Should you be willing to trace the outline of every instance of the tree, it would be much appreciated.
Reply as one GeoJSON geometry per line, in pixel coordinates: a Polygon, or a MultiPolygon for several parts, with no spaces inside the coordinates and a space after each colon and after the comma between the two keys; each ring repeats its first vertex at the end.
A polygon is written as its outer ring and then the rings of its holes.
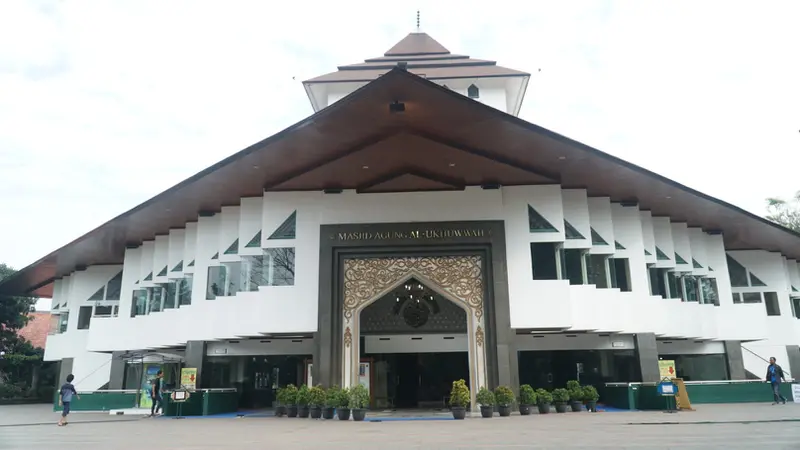
{"type": "Polygon", "coordinates": [[[784,200],[780,198],[774,197],[766,199],[768,215],[765,218],[800,233],[800,190],[788,201],[784,200]]]}
{"type": "MultiPolygon", "coordinates": [[[[26,325],[29,319],[29,313],[35,302],[35,298],[15,296],[0,296],[0,351],[4,351],[9,354],[18,348],[23,349],[24,340],[17,335],[18,331],[26,325]]],[[[0,263],[0,282],[17,272],[6,264],[0,263]]]]}

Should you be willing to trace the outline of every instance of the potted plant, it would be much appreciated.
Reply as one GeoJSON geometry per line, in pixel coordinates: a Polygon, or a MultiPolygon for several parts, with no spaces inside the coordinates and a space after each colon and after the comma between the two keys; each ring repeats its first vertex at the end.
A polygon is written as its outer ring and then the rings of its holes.
{"type": "Polygon", "coordinates": [[[519,403],[519,411],[521,415],[531,415],[531,406],[536,404],[536,394],[533,388],[529,384],[525,384],[520,386],[519,403]]]}
{"type": "Polygon", "coordinates": [[[583,399],[586,403],[587,410],[591,412],[596,412],[596,404],[599,399],[599,395],[597,389],[593,386],[587,385],[582,387],[583,395],[583,399]]]}
{"type": "Polygon", "coordinates": [[[309,389],[309,393],[310,415],[312,419],[317,419],[321,418],[322,412],[322,408],[325,404],[326,398],[326,394],[324,389],[320,385],[316,385],[309,389]]]}
{"type": "Polygon", "coordinates": [[[476,400],[480,406],[481,414],[482,418],[491,418],[493,415],[493,409],[495,402],[495,395],[485,387],[481,387],[478,392],[476,396],[476,400]]]}
{"type": "Polygon", "coordinates": [[[302,385],[298,390],[296,398],[297,398],[296,402],[298,406],[298,416],[301,418],[309,418],[309,413],[310,393],[307,385],[302,385]]]}
{"type": "Polygon", "coordinates": [[[553,400],[551,393],[542,388],[535,390],[536,397],[538,410],[540,414],[546,414],[550,412],[550,406],[553,400]]]}
{"type": "Polygon", "coordinates": [[[337,394],[336,409],[336,413],[339,420],[347,421],[350,417],[350,411],[349,407],[350,399],[350,391],[347,387],[339,390],[337,394]]]}
{"type": "Polygon", "coordinates": [[[570,399],[569,393],[566,389],[562,388],[557,388],[552,391],[552,399],[555,404],[557,413],[565,413],[567,410],[567,405],[570,399]]]}
{"type": "Polygon", "coordinates": [[[584,394],[583,390],[578,381],[574,380],[569,380],[567,384],[566,388],[569,394],[569,399],[572,412],[580,412],[582,408],[584,394]]]}
{"type": "Polygon", "coordinates": [[[333,419],[334,415],[334,410],[338,405],[341,388],[334,385],[327,390],[325,394],[325,406],[322,410],[322,418],[328,420],[333,419]]]}
{"type": "Polygon", "coordinates": [[[291,418],[295,418],[298,414],[298,410],[297,401],[298,391],[297,387],[292,384],[290,384],[284,387],[284,398],[283,402],[287,405],[287,416],[291,418]]]}
{"type": "Polygon", "coordinates": [[[501,417],[509,417],[511,413],[511,408],[516,399],[514,393],[509,387],[505,386],[498,386],[495,390],[495,401],[498,406],[498,412],[501,417]]]}
{"type": "Polygon", "coordinates": [[[465,419],[466,413],[466,407],[470,402],[470,393],[469,389],[466,385],[465,380],[461,379],[452,383],[452,387],[450,395],[450,401],[451,411],[454,419],[459,420],[465,419]]]}
{"type": "Polygon", "coordinates": [[[363,421],[365,418],[368,406],[369,406],[370,398],[368,390],[363,385],[359,384],[351,389],[349,406],[351,408],[354,421],[363,421]]]}
{"type": "Polygon", "coordinates": [[[287,412],[286,393],[286,387],[281,387],[277,389],[276,397],[277,403],[275,410],[275,417],[281,417],[285,416],[287,412]]]}

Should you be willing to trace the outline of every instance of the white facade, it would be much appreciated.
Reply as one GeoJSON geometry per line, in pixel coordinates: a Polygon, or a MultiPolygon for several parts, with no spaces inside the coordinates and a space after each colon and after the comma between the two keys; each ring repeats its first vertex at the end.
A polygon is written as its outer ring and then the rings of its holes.
{"type": "MultiPolygon", "coordinates": [[[[800,285],[800,269],[796,262],[765,251],[725,251],[721,235],[711,235],[664,218],[649,218],[635,206],[625,206],[600,198],[588,198],[579,190],[563,190],[558,186],[525,186],[487,190],[471,187],[462,192],[431,192],[387,194],[357,194],[349,190],[337,195],[317,192],[265,193],[261,199],[244,198],[240,207],[227,207],[211,217],[199,217],[196,223],[126,251],[117,317],[93,317],[87,330],[78,330],[80,307],[93,304],[88,298],[116,275],[121,266],[94,266],[57,281],[53,303],[70,316],[66,330],[48,339],[46,359],[74,358],[75,377],[84,381],[80,389],[95,389],[107,382],[108,371],[100,370],[86,380],[82,376],[109,362],[107,352],[166,348],[197,340],[214,341],[287,333],[309,334],[316,331],[319,278],[320,225],[334,224],[501,220],[505,222],[508,277],[512,328],[528,330],[557,329],[628,335],[650,331],[666,338],[711,341],[748,341],[744,354],[746,370],[759,375],[764,365],[762,358],[775,356],[786,363],[786,346],[800,342],[800,324],[790,302],[792,287],[800,285]],[[609,257],[628,259],[630,291],[587,284],[571,285],[567,279],[533,280],[530,243],[555,242],[566,247],[576,245],[564,235],[564,218],[585,237],[593,229],[614,248],[609,257]],[[253,291],[206,300],[209,268],[275,247],[295,249],[295,274],[293,286],[262,286],[253,291]],[[679,292],[664,298],[652,294],[645,249],[652,248],[650,235],[657,248],[683,252],[682,258],[694,258],[698,267],[683,263],[685,273],[717,281],[718,306],[708,298],[684,302],[679,292]],[[156,279],[168,280],[186,277],[192,272],[191,304],[131,317],[133,293],[142,286],[157,286],[156,279]],[[727,265],[732,257],[767,286],[732,288],[727,265]],[[763,297],[768,291],[777,297],[781,315],[768,315],[765,303],[734,303],[732,293],[758,293],[763,297]],[[296,212],[296,237],[292,239],[266,239],[291,215],[296,212]],[[552,232],[531,232],[528,213],[529,205],[559,230],[552,232]],[[182,260],[183,269],[159,276],[165,266],[172,270],[182,260]],[[261,231],[259,247],[245,247],[261,231]],[[238,239],[238,254],[224,253],[238,239]]],[[[580,247],[592,253],[604,246],[583,239],[580,247]]],[[[718,346],[702,344],[711,352],[717,352],[718,346]]],[[[623,335],[616,340],[628,343],[623,335]]]]}

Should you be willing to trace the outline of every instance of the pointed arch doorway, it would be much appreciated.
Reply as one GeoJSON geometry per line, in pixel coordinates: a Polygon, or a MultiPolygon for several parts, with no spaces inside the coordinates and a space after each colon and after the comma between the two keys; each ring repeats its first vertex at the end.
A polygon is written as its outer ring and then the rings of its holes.
{"type": "Polygon", "coordinates": [[[361,344],[360,340],[361,312],[369,306],[410,280],[417,280],[443,298],[462,309],[466,316],[468,370],[473,409],[477,407],[474,396],[479,388],[487,385],[487,374],[485,340],[484,287],[482,257],[477,255],[452,256],[388,257],[366,258],[348,258],[343,261],[343,283],[342,334],[340,338],[342,347],[342,384],[347,388],[359,383],[361,344]]]}

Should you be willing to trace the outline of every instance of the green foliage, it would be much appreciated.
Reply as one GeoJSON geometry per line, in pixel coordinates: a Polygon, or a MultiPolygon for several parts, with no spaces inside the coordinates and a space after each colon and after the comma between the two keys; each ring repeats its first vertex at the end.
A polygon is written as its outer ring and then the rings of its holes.
{"type": "Polygon", "coordinates": [[[450,396],[450,402],[451,406],[460,407],[464,407],[470,403],[470,393],[469,389],[466,385],[465,380],[461,379],[459,380],[453,381],[450,396]]]}
{"type": "Polygon", "coordinates": [[[541,388],[536,390],[537,404],[543,404],[541,405],[551,404],[553,400],[553,396],[546,390],[541,388]]]}
{"type": "MultiPolygon", "coordinates": [[[[284,405],[296,405],[297,403],[298,390],[296,386],[292,384],[289,384],[282,388],[283,394],[283,401],[279,397],[279,402],[284,405]]],[[[279,393],[280,396],[280,390],[279,393]]]]}
{"type": "Polygon", "coordinates": [[[571,380],[567,382],[566,388],[569,394],[570,401],[575,402],[579,402],[583,400],[583,391],[578,381],[576,380],[571,380]]]}
{"type": "Polygon", "coordinates": [[[335,385],[326,390],[325,396],[325,406],[330,408],[334,408],[339,406],[338,402],[339,402],[341,388],[335,385]]]}
{"type": "Polygon", "coordinates": [[[529,384],[525,384],[520,386],[520,390],[519,399],[521,404],[526,406],[535,405],[537,402],[536,394],[533,388],[529,384]]]}
{"type": "Polygon", "coordinates": [[[368,407],[370,402],[370,398],[368,390],[361,383],[351,389],[350,394],[350,400],[349,405],[351,409],[364,409],[368,407]]]}
{"type": "Polygon", "coordinates": [[[310,394],[308,386],[304,384],[298,390],[296,397],[296,403],[300,406],[308,406],[310,403],[311,397],[310,399],[310,394]]]}
{"type": "Polygon", "coordinates": [[[326,399],[326,394],[325,390],[321,386],[320,384],[309,389],[309,404],[315,406],[324,406],[326,399]]]}
{"type": "Polygon", "coordinates": [[[559,403],[565,403],[569,401],[570,397],[569,393],[567,389],[561,388],[557,388],[552,391],[552,397],[554,402],[559,403]]]}
{"type": "Polygon", "coordinates": [[[507,406],[512,405],[515,401],[515,396],[513,392],[509,387],[505,386],[498,386],[495,390],[494,394],[496,403],[501,406],[507,406]]]}
{"type": "Polygon", "coordinates": [[[350,389],[346,388],[342,388],[337,393],[337,400],[334,406],[338,408],[348,408],[350,399],[350,389]]]}
{"type": "MultiPolygon", "coordinates": [[[[29,313],[31,308],[35,303],[36,299],[27,297],[0,297],[0,348],[8,354],[17,354],[23,352],[17,347],[25,345],[26,341],[17,335],[17,331],[25,326],[29,319],[29,313]]],[[[16,271],[5,264],[0,263],[0,284],[7,278],[13,275],[16,271]]]]}
{"type": "Polygon", "coordinates": [[[481,387],[478,392],[476,396],[476,401],[482,406],[494,406],[495,402],[495,395],[485,387],[481,387]]]}
{"type": "Polygon", "coordinates": [[[599,399],[599,394],[596,388],[590,385],[587,385],[582,387],[583,396],[582,397],[583,400],[589,402],[597,402],[599,399]]]}
{"type": "Polygon", "coordinates": [[[770,198],[766,199],[767,205],[767,219],[800,233],[800,191],[798,191],[789,202],[779,198],[770,198]]]}

